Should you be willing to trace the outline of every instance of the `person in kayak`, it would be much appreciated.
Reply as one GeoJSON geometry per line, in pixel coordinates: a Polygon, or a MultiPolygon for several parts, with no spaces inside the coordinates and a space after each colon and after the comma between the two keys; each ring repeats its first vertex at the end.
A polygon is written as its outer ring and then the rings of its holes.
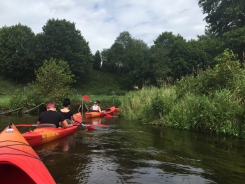
{"type": "Polygon", "coordinates": [[[55,104],[51,103],[50,103],[46,105],[46,107],[47,111],[41,112],[38,118],[37,125],[37,127],[41,127],[43,123],[44,124],[53,124],[57,129],[59,126],[60,121],[63,128],[69,127],[66,121],[65,122],[65,118],[61,112],[58,112],[57,113],[55,104]]]}
{"type": "Polygon", "coordinates": [[[72,111],[68,108],[70,108],[70,100],[69,98],[65,98],[63,101],[63,108],[59,110],[63,115],[65,118],[68,124],[72,124],[75,120],[76,122],[76,117],[73,112],[74,111],[72,111]]]}
{"type": "Polygon", "coordinates": [[[89,109],[93,112],[101,112],[101,109],[98,102],[96,101],[95,100],[94,105],[89,109]]]}

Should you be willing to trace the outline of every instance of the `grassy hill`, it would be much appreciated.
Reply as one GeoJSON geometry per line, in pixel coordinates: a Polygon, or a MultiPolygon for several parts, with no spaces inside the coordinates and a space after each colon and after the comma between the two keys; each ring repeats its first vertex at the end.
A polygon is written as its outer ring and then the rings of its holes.
{"type": "MultiPolygon", "coordinates": [[[[108,102],[110,100],[110,96],[113,96],[113,101],[114,103],[115,95],[123,95],[127,92],[121,88],[120,83],[121,85],[121,80],[120,76],[114,74],[106,73],[105,72],[92,70],[89,75],[86,79],[87,80],[85,84],[81,82],[77,81],[75,85],[73,86],[74,90],[73,94],[71,98],[75,100],[76,101],[80,101],[81,95],[86,94],[92,97],[93,101],[95,99],[103,99],[104,103],[108,97],[108,102]]],[[[5,79],[0,77],[0,86],[1,84],[0,93],[0,108],[9,108],[10,102],[10,97],[18,90],[22,92],[25,86],[26,85],[16,84],[5,79]]]]}
{"type": "Polygon", "coordinates": [[[121,84],[121,78],[119,75],[107,73],[100,71],[98,71],[92,70],[89,76],[88,75],[88,79],[85,84],[83,84],[79,83],[79,80],[74,88],[81,94],[96,95],[114,95],[112,94],[118,95],[122,95],[126,93],[126,91],[122,89],[121,84]]]}

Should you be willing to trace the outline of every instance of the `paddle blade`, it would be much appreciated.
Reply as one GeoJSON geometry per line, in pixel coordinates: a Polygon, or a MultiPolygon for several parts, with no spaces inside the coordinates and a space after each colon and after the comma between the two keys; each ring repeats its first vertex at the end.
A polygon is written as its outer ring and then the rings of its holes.
{"type": "Polygon", "coordinates": [[[89,101],[90,100],[88,96],[87,95],[83,95],[83,99],[86,101],[89,101]]]}
{"type": "Polygon", "coordinates": [[[105,124],[90,124],[89,126],[101,127],[108,128],[109,126],[105,124]]]}
{"type": "Polygon", "coordinates": [[[100,127],[107,128],[110,126],[103,124],[83,124],[83,126],[87,128],[87,130],[92,131],[97,130],[97,129],[93,127],[100,127]]]}
{"type": "Polygon", "coordinates": [[[112,118],[112,116],[108,113],[106,113],[106,117],[108,118],[112,118]]]}
{"type": "Polygon", "coordinates": [[[92,131],[97,130],[89,125],[85,125],[85,128],[86,126],[87,130],[92,131]]]}
{"type": "Polygon", "coordinates": [[[75,114],[74,113],[75,119],[75,121],[81,123],[82,121],[82,116],[80,112],[79,112],[75,114]]]}

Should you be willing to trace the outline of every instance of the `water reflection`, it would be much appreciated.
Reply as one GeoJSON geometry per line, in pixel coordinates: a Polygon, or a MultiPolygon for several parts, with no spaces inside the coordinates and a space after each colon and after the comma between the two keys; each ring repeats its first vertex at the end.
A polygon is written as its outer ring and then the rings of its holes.
{"type": "MultiPolygon", "coordinates": [[[[37,152],[53,176],[57,183],[65,184],[90,183],[97,183],[101,184],[106,183],[137,183],[141,184],[148,183],[189,183],[193,184],[200,183],[243,183],[245,170],[245,157],[244,140],[237,139],[209,134],[202,134],[162,127],[141,125],[134,122],[126,121],[117,117],[109,118],[104,117],[100,119],[100,123],[105,124],[109,124],[110,128],[102,128],[95,131],[87,131],[81,128],[74,134],[52,142],[44,144],[34,148],[37,152]]],[[[15,121],[20,123],[35,122],[36,118],[31,119],[30,117],[24,119],[11,117],[11,121],[15,121]]],[[[1,125],[7,126],[8,118],[0,118],[1,125]]],[[[93,120],[84,120],[84,123],[93,123],[93,120]]]]}

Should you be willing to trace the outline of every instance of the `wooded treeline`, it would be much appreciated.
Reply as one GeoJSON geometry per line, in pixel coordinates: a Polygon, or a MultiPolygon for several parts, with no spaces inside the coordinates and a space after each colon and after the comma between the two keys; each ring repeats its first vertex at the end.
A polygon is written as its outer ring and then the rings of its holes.
{"type": "Polygon", "coordinates": [[[98,51],[93,55],[88,43],[81,34],[82,30],[77,30],[74,23],[66,20],[50,19],[43,27],[43,33],[34,34],[30,27],[20,24],[7,27],[5,26],[0,29],[0,76],[5,77],[14,81],[25,83],[35,80],[35,71],[42,66],[46,60],[54,59],[57,61],[61,60],[67,62],[73,75],[75,80],[85,84],[89,79],[90,70],[99,70],[121,76],[120,84],[123,89],[130,90],[134,88],[140,88],[145,85],[161,86],[165,82],[172,83],[184,76],[194,74],[194,76],[201,70],[212,68],[216,65],[214,58],[223,52],[226,48],[230,48],[234,53],[238,55],[240,62],[244,62],[245,38],[245,3],[241,0],[232,1],[228,0],[199,0],[198,4],[207,15],[205,19],[208,25],[205,30],[205,35],[198,35],[196,40],[186,40],[180,35],[175,35],[171,32],[163,32],[154,40],[154,44],[150,47],[142,40],[135,39],[128,31],[121,32],[111,47],[98,51]]]}

